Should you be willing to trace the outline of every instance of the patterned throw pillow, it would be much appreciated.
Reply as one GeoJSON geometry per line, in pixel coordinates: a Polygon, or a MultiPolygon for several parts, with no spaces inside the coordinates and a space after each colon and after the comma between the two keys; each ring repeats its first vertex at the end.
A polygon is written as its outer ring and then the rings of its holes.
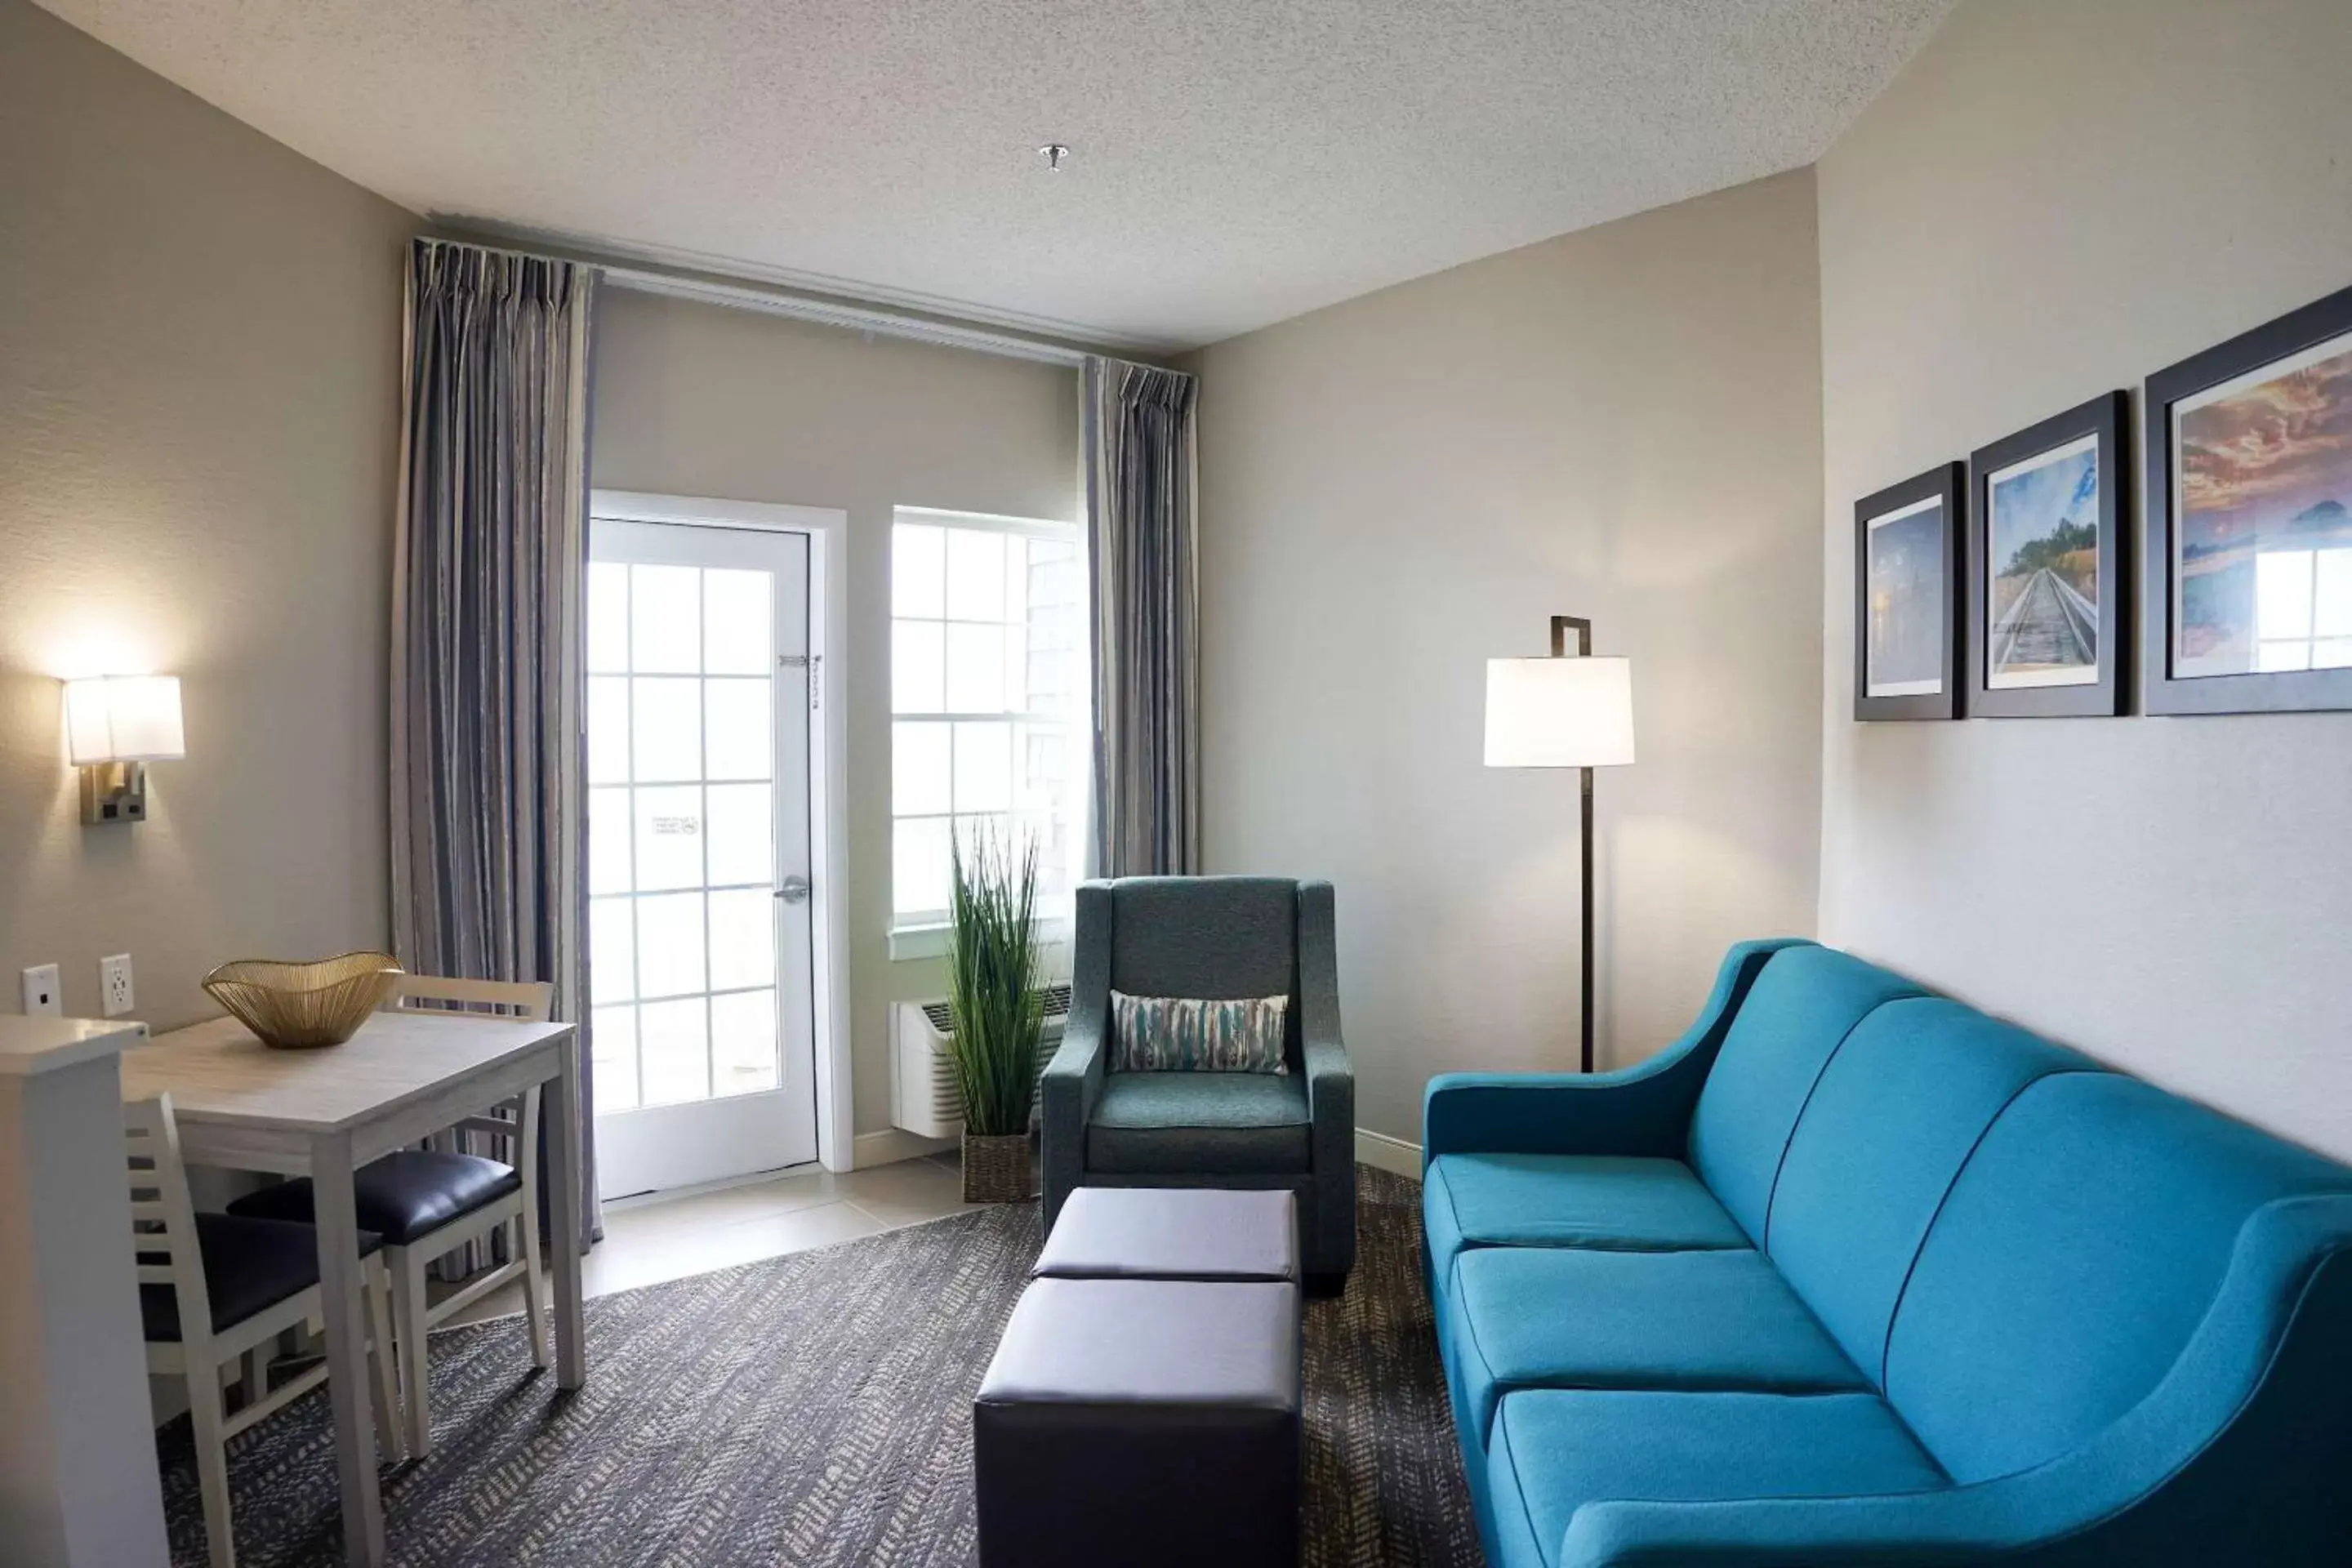
{"type": "Polygon", "coordinates": [[[1284,1049],[1288,996],[1216,1000],[1132,996],[1111,991],[1116,1069],[1129,1071],[1212,1071],[1286,1074],[1284,1049]]]}

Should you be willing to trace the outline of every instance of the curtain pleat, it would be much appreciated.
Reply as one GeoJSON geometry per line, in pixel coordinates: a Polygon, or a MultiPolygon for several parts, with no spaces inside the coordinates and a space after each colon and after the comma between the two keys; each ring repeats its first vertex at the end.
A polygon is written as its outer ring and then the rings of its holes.
{"type": "Polygon", "coordinates": [[[1092,596],[1091,643],[1095,695],[1095,812],[1097,875],[1192,874],[1200,866],[1195,377],[1182,373],[1092,357],[1087,363],[1084,405],[1092,596]]]}
{"type": "MultiPolygon", "coordinates": [[[[403,442],[394,570],[391,762],[394,955],[412,972],[493,980],[552,982],[554,1016],[579,1025],[583,1247],[600,1234],[593,1173],[593,1089],[586,997],[582,628],[587,500],[587,351],[595,274],[570,263],[420,238],[409,255],[403,442]]],[[[459,1272],[480,1264],[469,1248],[459,1272]]]]}

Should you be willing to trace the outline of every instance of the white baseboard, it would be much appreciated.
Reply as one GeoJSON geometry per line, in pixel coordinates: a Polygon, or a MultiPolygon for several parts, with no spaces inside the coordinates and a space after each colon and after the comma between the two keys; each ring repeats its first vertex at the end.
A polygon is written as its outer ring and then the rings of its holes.
{"type": "Polygon", "coordinates": [[[1355,1153],[1359,1163],[1419,1181],[1423,1172],[1422,1149],[1417,1143],[1359,1128],[1355,1134],[1355,1153]]]}
{"type": "Polygon", "coordinates": [[[952,1150],[958,1146],[957,1140],[926,1138],[896,1127],[856,1134],[853,1139],[852,1169],[861,1170],[952,1150]]]}

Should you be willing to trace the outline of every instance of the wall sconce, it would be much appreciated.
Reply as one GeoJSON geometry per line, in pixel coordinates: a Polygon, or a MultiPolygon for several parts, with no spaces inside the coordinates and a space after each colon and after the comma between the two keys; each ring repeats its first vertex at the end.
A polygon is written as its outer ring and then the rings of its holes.
{"type": "Polygon", "coordinates": [[[184,758],[184,740],[179,681],[176,678],[114,676],[68,680],[64,684],[69,759],[80,773],[80,821],[85,825],[142,821],[146,817],[145,763],[184,758]]]}

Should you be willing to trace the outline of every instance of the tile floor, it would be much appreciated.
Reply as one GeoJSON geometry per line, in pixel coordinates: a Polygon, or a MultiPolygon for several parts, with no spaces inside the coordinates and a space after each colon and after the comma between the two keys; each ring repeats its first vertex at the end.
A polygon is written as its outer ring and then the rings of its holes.
{"type": "MultiPolygon", "coordinates": [[[[620,1200],[604,1205],[605,1237],[584,1260],[584,1291],[592,1297],[872,1235],[966,1211],[956,1157],[951,1152],[838,1174],[811,1165],[713,1190],[620,1200]]],[[[448,1321],[469,1321],[520,1312],[523,1302],[519,1283],[487,1296],[448,1321]]]]}

